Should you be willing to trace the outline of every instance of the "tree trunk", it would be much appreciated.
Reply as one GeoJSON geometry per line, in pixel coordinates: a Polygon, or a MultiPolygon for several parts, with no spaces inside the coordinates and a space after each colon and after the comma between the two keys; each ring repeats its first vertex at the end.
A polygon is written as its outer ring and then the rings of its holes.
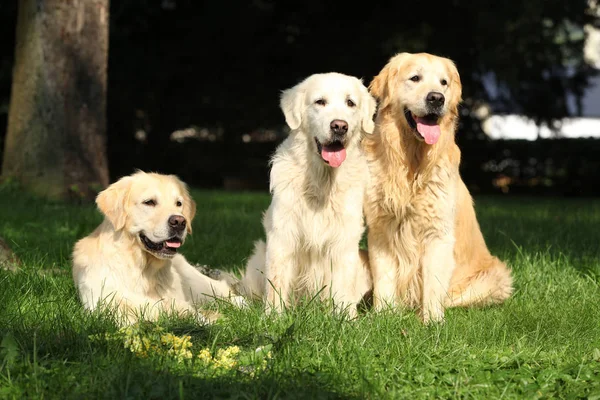
{"type": "Polygon", "coordinates": [[[106,92],[108,41],[109,0],[20,0],[19,4],[12,88],[2,172],[3,177],[13,177],[22,183],[26,189],[46,197],[64,199],[72,196],[91,197],[109,183],[106,149],[106,92]]]}
{"type": "Polygon", "coordinates": [[[21,261],[17,257],[12,251],[4,239],[0,237],[0,269],[3,269],[11,271],[17,271],[20,265],[21,265],[21,261]]]}

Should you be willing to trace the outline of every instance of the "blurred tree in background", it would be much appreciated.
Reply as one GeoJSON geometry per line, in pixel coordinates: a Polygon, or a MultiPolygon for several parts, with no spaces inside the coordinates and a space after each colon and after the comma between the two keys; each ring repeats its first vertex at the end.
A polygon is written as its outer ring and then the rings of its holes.
{"type": "MultiPolygon", "coordinates": [[[[362,77],[367,85],[394,53],[402,51],[417,52],[426,51],[451,58],[457,63],[464,85],[464,103],[459,140],[468,141],[482,137],[478,119],[470,112],[480,104],[487,104],[496,112],[518,112],[542,122],[568,116],[567,96],[580,97],[594,71],[585,64],[583,57],[584,25],[592,22],[594,16],[587,12],[588,0],[511,0],[493,3],[470,0],[434,0],[423,4],[395,1],[364,2],[299,0],[280,2],[273,0],[218,2],[186,0],[129,0],[112,2],[108,86],[108,154],[112,177],[130,173],[134,167],[178,173],[192,184],[219,186],[221,177],[211,181],[210,173],[225,170],[221,175],[247,168],[255,152],[266,169],[265,151],[252,146],[240,146],[245,135],[262,130],[282,131],[284,124],[278,105],[279,93],[312,73],[335,71],[362,77]],[[206,129],[216,138],[216,144],[189,143],[179,147],[170,140],[171,133],[191,126],[206,129]]],[[[15,8],[3,5],[0,17],[10,25],[15,8]]],[[[5,95],[6,71],[6,66],[0,70],[0,94],[5,95]]],[[[5,53],[3,61],[12,56],[5,53]]]]}
{"type": "Polygon", "coordinates": [[[54,198],[81,197],[92,197],[109,182],[105,141],[106,77],[109,15],[108,0],[65,1],[61,0],[20,0],[19,4],[11,96],[8,117],[7,133],[5,138],[2,174],[3,178],[15,178],[28,189],[38,194],[54,198]]]}
{"type": "Polygon", "coordinates": [[[8,106],[10,94],[14,56],[15,40],[17,13],[17,0],[13,1],[0,2],[0,48],[2,51],[0,54],[0,145],[3,150],[4,138],[7,126],[8,106]]]}

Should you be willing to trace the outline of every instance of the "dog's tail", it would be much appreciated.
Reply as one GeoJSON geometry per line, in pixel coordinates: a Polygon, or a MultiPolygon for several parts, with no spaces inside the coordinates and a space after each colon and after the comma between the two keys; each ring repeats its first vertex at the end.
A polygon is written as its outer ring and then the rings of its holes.
{"type": "Polygon", "coordinates": [[[248,261],[245,270],[241,272],[242,277],[240,281],[236,286],[237,289],[240,294],[247,297],[262,298],[265,292],[266,279],[265,275],[266,255],[266,245],[264,241],[260,240],[255,242],[254,252],[248,261]]]}
{"type": "Polygon", "coordinates": [[[487,267],[475,274],[452,285],[449,298],[446,306],[451,307],[462,307],[476,305],[481,305],[498,304],[510,297],[513,291],[513,281],[510,269],[501,261],[495,257],[490,257],[490,261],[487,267]]]}

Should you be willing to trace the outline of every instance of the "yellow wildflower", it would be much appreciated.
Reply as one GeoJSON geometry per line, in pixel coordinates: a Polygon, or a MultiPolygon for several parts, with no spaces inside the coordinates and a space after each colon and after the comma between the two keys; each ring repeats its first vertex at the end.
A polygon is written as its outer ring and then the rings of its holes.
{"type": "Polygon", "coordinates": [[[271,345],[260,347],[248,354],[242,352],[238,346],[231,346],[218,349],[214,355],[210,351],[208,347],[192,352],[193,344],[189,335],[180,336],[167,332],[162,327],[153,327],[147,330],[142,326],[133,325],[122,328],[115,334],[98,335],[90,336],[90,339],[97,340],[104,335],[106,340],[116,340],[135,355],[141,358],[152,358],[156,356],[163,357],[181,364],[175,368],[182,368],[193,367],[195,375],[202,376],[206,374],[225,374],[231,371],[237,371],[245,373],[253,377],[257,373],[264,371],[267,367],[268,361],[272,356],[270,349],[271,345]],[[195,365],[185,362],[195,357],[198,361],[195,365]]]}
{"type": "Polygon", "coordinates": [[[205,366],[213,368],[222,369],[231,369],[237,367],[238,363],[237,357],[240,352],[239,346],[231,346],[224,349],[219,349],[215,357],[212,357],[210,350],[206,348],[201,350],[198,354],[198,358],[205,366]]]}
{"type": "Polygon", "coordinates": [[[173,357],[178,361],[181,362],[184,360],[192,358],[192,353],[189,349],[192,347],[191,338],[190,336],[185,336],[181,337],[174,335],[170,333],[166,333],[161,336],[161,341],[162,345],[168,347],[166,354],[173,357]]]}
{"type": "Polygon", "coordinates": [[[219,349],[216,356],[214,360],[215,362],[215,366],[222,368],[229,369],[236,367],[238,362],[236,357],[240,352],[239,346],[232,346],[225,349],[219,349]]]}
{"type": "Polygon", "coordinates": [[[198,353],[198,357],[205,365],[209,365],[211,363],[212,359],[212,357],[209,350],[206,348],[204,349],[203,349],[198,353]]]}

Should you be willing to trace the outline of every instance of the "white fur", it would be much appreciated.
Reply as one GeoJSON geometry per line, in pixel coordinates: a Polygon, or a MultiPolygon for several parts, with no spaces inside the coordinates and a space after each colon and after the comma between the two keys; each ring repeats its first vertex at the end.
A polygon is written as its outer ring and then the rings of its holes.
{"type": "Polygon", "coordinates": [[[182,182],[173,175],[139,173],[123,178],[99,194],[96,202],[106,218],[94,232],[76,243],[73,254],[73,277],[82,302],[86,309],[93,310],[99,307],[108,307],[115,310],[121,323],[133,323],[143,315],[144,319],[154,320],[163,312],[190,313],[204,320],[196,311],[195,305],[219,297],[230,297],[230,287],[225,281],[210,279],[191,266],[182,255],[164,256],[148,251],[138,236],[143,232],[151,241],[160,242],[170,238],[172,234],[167,223],[169,216],[180,215],[185,217],[188,229],[182,233],[182,241],[191,229],[191,221],[195,212],[195,205],[182,182]],[[151,207],[143,202],[153,198],[157,204],[151,207]]]}
{"type": "Polygon", "coordinates": [[[363,198],[368,178],[368,170],[365,158],[359,145],[363,132],[372,133],[374,126],[372,119],[375,109],[375,102],[359,79],[336,73],[312,75],[296,86],[283,92],[280,105],[291,130],[290,135],[277,149],[272,161],[270,186],[272,201],[262,220],[266,234],[266,242],[256,242],[254,253],[248,262],[242,281],[242,288],[249,294],[263,298],[270,309],[281,311],[293,298],[305,295],[311,296],[321,291],[321,298],[332,298],[339,310],[346,307],[351,315],[356,314],[356,305],[371,286],[366,256],[359,254],[359,242],[364,231],[363,198]],[[330,122],[337,119],[346,121],[348,125],[345,160],[337,169],[327,165],[317,150],[315,138],[324,143],[332,138],[330,122]],[[325,105],[316,104],[316,100],[325,100],[325,105]],[[349,98],[356,106],[348,106],[349,98]]]}

